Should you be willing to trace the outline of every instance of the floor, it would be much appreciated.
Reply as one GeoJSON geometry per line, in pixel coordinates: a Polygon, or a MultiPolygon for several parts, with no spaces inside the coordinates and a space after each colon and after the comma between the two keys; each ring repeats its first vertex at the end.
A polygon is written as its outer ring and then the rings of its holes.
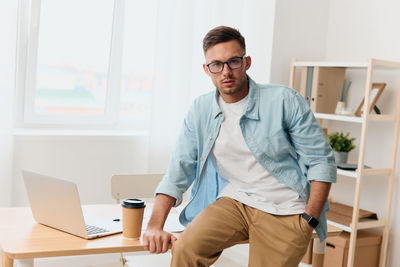
{"type": "MultiPolygon", "coordinates": [[[[103,255],[79,256],[64,257],[45,259],[39,259],[35,260],[35,267],[68,267],[72,266],[77,267],[122,267],[120,260],[120,254],[101,254],[103,255]]],[[[229,249],[225,250],[216,263],[214,263],[213,267],[247,267],[248,257],[248,244],[241,245],[238,245],[229,249]]],[[[154,255],[147,255],[149,254],[144,252],[139,255],[136,253],[132,253],[124,254],[128,261],[126,267],[159,267],[168,266],[172,255],[169,253],[154,255]]],[[[298,267],[311,267],[311,265],[301,263],[298,267]]]]}

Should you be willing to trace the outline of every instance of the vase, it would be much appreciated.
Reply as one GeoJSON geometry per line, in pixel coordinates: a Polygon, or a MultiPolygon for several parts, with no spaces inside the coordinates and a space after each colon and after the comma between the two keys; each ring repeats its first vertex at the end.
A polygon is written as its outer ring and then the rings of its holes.
{"type": "Polygon", "coordinates": [[[335,114],[343,114],[345,109],[345,102],[341,101],[340,100],[337,104],[336,108],[335,109],[335,114]]]}
{"type": "Polygon", "coordinates": [[[336,164],[339,163],[347,163],[348,155],[349,152],[343,152],[333,151],[334,153],[335,160],[336,164]]]}

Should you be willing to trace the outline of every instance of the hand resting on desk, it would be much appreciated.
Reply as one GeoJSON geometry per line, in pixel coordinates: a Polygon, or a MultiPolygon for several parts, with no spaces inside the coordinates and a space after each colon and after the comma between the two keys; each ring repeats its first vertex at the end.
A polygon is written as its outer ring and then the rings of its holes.
{"type": "Polygon", "coordinates": [[[163,253],[167,252],[171,243],[172,246],[173,244],[177,239],[175,236],[161,229],[152,228],[148,228],[145,232],[143,236],[143,243],[145,250],[147,250],[151,253],[157,253],[155,254],[163,253]]]}
{"type": "Polygon", "coordinates": [[[149,251],[151,253],[164,253],[168,251],[170,244],[174,245],[172,244],[178,239],[170,233],[163,230],[164,225],[168,215],[176,199],[167,195],[162,194],[158,194],[156,197],[152,212],[152,214],[148,223],[147,228],[143,235],[143,241],[144,249],[149,251]]]}

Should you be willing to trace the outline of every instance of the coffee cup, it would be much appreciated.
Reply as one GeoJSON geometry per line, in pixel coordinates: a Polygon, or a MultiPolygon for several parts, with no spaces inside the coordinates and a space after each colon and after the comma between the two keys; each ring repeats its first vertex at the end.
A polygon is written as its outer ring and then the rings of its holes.
{"type": "Polygon", "coordinates": [[[138,240],[140,238],[142,226],[145,203],[142,199],[124,199],[121,204],[122,208],[123,235],[125,238],[138,240]]]}

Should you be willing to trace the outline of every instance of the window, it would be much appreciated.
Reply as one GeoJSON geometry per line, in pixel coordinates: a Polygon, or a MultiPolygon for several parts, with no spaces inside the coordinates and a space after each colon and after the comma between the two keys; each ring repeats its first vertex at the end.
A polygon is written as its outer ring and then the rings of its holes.
{"type": "Polygon", "coordinates": [[[113,6],[111,1],[87,0],[83,1],[77,0],[62,1],[58,0],[41,0],[40,25],[36,71],[36,78],[34,104],[34,112],[40,114],[104,114],[104,109],[107,90],[107,76],[112,26],[112,16],[113,6]],[[87,18],[90,13],[90,19],[87,18]]]}
{"type": "Polygon", "coordinates": [[[94,0],[25,0],[25,17],[19,20],[20,34],[27,33],[26,47],[20,43],[20,51],[27,50],[26,58],[20,56],[18,64],[25,66],[25,71],[17,74],[24,82],[20,83],[24,96],[24,100],[22,121],[24,126],[43,127],[114,127],[144,129],[150,117],[150,113],[153,72],[153,54],[155,40],[156,8],[156,1],[94,0]]]}
{"type": "Polygon", "coordinates": [[[122,76],[120,98],[120,123],[128,123],[134,120],[140,124],[145,124],[150,120],[151,112],[150,110],[152,97],[154,72],[156,37],[157,8],[156,1],[127,1],[125,5],[123,41],[122,76]]]}
{"type": "Polygon", "coordinates": [[[269,72],[269,60],[272,47],[274,2],[268,2],[231,0],[217,1],[209,0],[197,1],[175,0],[169,1],[149,0],[19,0],[19,20],[16,88],[18,95],[16,104],[18,108],[16,126],[23,128],[80,128],[112,130],[123,129],[149,133],[159,133],[168,128],[174,130],[179,128],[181,120],[194,97],[214,88],[202,71],[201,65],[204,60],[200,41],[207,31],[216,25],[230,25],[240,29],[249,40],[248,53],[261,60],[253,61],[253,71],[248,72],[257,80],[265,80],[269,72]],[[262,24],[266,30],[260,36],[260,29],[252,26],[262,24]],[[271,11],[269,15],[265,16],[265,10],[271,11]],[[249,12],[255,16],[248,16],[249,12]]]}

